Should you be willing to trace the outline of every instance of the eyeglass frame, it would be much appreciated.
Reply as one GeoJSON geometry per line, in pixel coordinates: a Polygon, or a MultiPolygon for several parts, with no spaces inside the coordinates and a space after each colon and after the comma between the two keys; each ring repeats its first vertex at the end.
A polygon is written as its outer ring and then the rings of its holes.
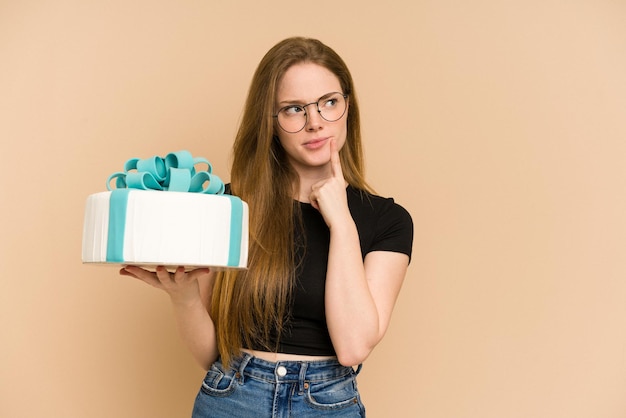
{"type": "Polygon", "coordinates": [[[321,96],[317,101],[302,105],[296,104],[292,104],[281,107],[272,117],[275,118],[278,125],[282,130],[288,133],[297,133],[303,130],[306,126],[308,122],[308,112],[306,111],[306,107],[316,103],[317,111],[321,118],[328,122],[335,122],[341,119],[345,115],[348,108],[347,100],[350,95],[340,92],[330,92],[321,96]],[[280,125],[280,122],[278,121],[278,117],[281,111],[285,109],[294,106],[301,107],[304,111],[305,121],[303,125],[299,130],[295,131],[288,131],[280,125]],[[319,105],[320,101],[328,96],[332,95],[334,94],[338,94],[342,96],[346,101],[345,108],[342,114],[337,119],[333,120],[329,120],[324,117],[321,112],[319,105]]]}

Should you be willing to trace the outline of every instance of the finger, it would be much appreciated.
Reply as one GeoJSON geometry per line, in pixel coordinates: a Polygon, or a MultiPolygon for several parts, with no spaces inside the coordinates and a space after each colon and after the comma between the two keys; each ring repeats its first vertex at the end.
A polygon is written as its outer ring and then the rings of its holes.
{"type": "Polygon", "coordinates": [[[175,271],[173,276],[173,280],[176,282],[178,282],[184,279],[186,274],[185,268],[183,266],[179,266],[175,271]]]}
{"type": "Polygon", "coordinates": [[[122,268],[119,270],[119,274],[123,276],[127,276],[137,278],[136,276],[127,270],[127,268],[122,268]]]}
{"type": "Polygon", "coordinates": [[[332,173],[333,177],[339,177],[343,179],[343,174],[339,155],[339,151],[335,139],[332,139],[330,145],[330,157],[332,173]]]}
{"type": "Polygon", "coordinates": [[[131,276],[138,278],[143,278],[154,275],[154,273],[152,272],[137,266],[127,265],[129,266],[125,266],[120,270],[120,274],[124,275],[131,276]]]}
{"type": "Polygon", "coordinates": [[[320,189],[326,182],[326,180],[323,180],[312,185],[311,187],[311,191],[309,195],[309,202],[315,209],[319,210],[318,198],[318,194],[320,189]]]}
{"type": "Polygon", "coordinates": [[[320,211],[320,208],[318,203],[316,199],[310,199],[310,203],[316,210],[320,211]]]}
{"type": "Polygon", "coordinates": [[[123,276],[128,276],[142,281],[150,285],[155,287],[159,287],[160,281],[156,277],[154,273],[138,267],[132,266],[126,266],[119,270],[119,274],[123,276]]]}
{"type": "Polygon", "coordinates": [[[157,266],[155,272],[156,272],[156,276],[162,284],[163,283],[173,280],[171,275],[170,274],[164,266],[157,266]]]}
{"type": "Polygon", "coordinates": [[[211,273],[211,270],[208,268],[198,268],[188,272],[189,279],[196,279],[202,277],[211,273]]]}

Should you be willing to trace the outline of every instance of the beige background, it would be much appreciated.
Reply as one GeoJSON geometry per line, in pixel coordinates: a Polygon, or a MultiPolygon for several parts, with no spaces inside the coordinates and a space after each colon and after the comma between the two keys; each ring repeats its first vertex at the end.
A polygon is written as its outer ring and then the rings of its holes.
{"type": "Polygon", "coordinates": [[[360,1],[272,2],[164,1],[0,0],[1,277],[0,282],[0,417],[187,417],[202,374],[179,341],[166,295],[117,274],[115,268],[82,266],[80,258],[83,207],[86,195],[104,190],[106,177],[129,158],[186,149],[210,159],[227,181],[230,148],[252,72],[265,51],[282,38],[296,34],[319,37],[343,55],[355,75],[363,110],[368,176],[381,195],[393,196],[413,214],[416,230],[414,257],[388,335],[367,362],[359,383],[371,417],[482,418],[623,418],[626,414],[626,169],[626,3],[616,0],[435,1],[409,0],[369,5],[360,1]]]}

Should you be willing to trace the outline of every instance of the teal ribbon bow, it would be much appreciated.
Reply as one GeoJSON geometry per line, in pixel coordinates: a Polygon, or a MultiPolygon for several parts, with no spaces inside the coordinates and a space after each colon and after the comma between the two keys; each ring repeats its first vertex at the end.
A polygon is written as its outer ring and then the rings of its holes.
{"type": "Polygon", "coordinates": [[[190,152],[182,150],[167,154],[165,158],[154,156],[146,159],[130,158],[124,165],[124,171],[113,173],[107,180],[107,189],[112,191],[111,181],[115,180],[116,189],[122,189],[126,188],[144,190],[172,191],[217,194],[223,194],[225,189],[223,181],[216,175],[212,173],[212,166],[205,158],[199,157],[194,158],[190,152]],[[196,170],[196,166],[205,164],[207,165],[207,170],[196,170]]]}

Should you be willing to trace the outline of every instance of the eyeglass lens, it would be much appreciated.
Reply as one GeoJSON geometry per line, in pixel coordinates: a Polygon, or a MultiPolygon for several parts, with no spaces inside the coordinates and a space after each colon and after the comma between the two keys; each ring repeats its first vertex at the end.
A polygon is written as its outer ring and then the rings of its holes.
{"type": "Polygon", "coordinates": [[[307,120],[307,107],[312,106],[317,106],[317,110],[323,119],[329,122],[334,122],[341,118],[347,109],[345,96],[339,92],[326,95],[321,98],[316,102],[311,103],[304,105],[292,105],[286,106],[280,109],[277,115],[277,120],[280,127],[287,132],[292,133],[298,132],[306,126],[307,120]]]}

